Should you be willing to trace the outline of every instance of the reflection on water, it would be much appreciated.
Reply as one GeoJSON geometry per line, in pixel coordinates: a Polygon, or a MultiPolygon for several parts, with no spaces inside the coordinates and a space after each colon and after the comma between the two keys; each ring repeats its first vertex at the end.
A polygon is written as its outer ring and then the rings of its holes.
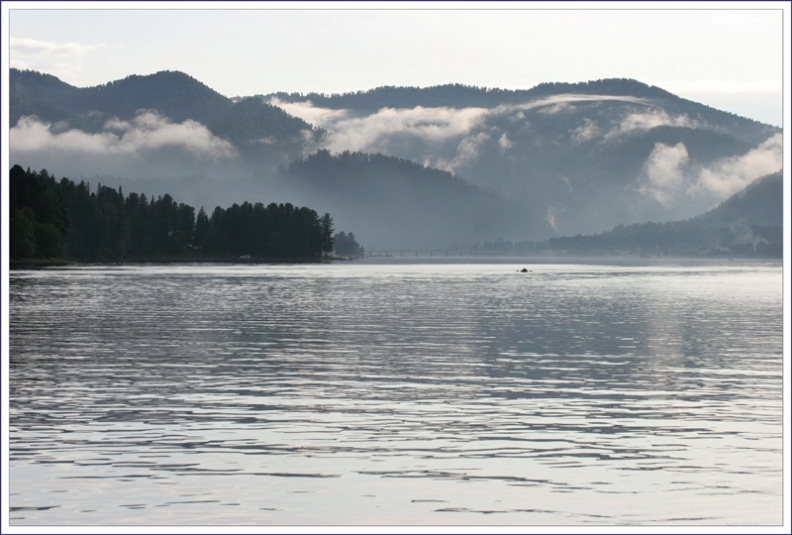
{"type": "Polygon", "coordinates": [[[12,525],[222,524],[285,525],[445,525],[780,524],[782,513],[782,277],[780,264],[643,266],[535,265],[526,275],[510,264],[419,264],[362,262],[336,265],[88,267],[11,273],[10,290],[10,505],[12,525]]]}

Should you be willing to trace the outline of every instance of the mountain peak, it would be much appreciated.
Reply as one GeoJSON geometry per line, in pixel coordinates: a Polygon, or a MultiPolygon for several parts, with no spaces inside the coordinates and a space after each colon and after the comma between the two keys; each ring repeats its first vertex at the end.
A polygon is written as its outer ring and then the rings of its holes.
{"type": "Polygon", "coordinates": [[[102,87],[113,86],[119,84],[134,82],[144,82],[164,84],[193,84],[208,88],[206,85],[182,71],[163,70],[147,75],[142,75],[132,74],[122,79],[108,82],[104,84],[100,84],[94,87],[102,87]]]}

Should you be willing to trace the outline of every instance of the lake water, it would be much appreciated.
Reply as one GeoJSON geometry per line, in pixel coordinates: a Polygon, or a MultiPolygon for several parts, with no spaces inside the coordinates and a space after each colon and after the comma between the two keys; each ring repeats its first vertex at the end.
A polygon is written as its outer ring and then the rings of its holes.
{"type": "Polygon", "coordinates": [[[312,265],[224,265],[81,267],[10,273],[10,525],[664,525],[779,525],[782,521],[782,271],[780,263],[690,262],[599,264],[414,262],[391,259],[312,265]]]}

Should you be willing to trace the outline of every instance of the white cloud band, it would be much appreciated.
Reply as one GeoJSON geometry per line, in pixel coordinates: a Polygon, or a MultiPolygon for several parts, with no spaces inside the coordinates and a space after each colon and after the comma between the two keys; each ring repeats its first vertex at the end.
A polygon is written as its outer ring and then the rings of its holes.
{"type": "Polygon", "coordinates": [[[17,124],[10,132],[10,147],[13,152],[26,153],[40,151],[57,151],[67,153],[81,153],[89,155],[131,155],[166,148],[179,148],[187,151],[196,157],[216,159],[236,156],[236,151],[229,142],[213,135],[206,127],[195,121],[189,120],[182,123],[174,123],[152,111],[140,112],[132,121],[122,121],[114,118],[106,123],[104,132],[94,134],[72,129],[57,133],[51,124],[39,121],[36,117],[22,117],[17,124]]]}

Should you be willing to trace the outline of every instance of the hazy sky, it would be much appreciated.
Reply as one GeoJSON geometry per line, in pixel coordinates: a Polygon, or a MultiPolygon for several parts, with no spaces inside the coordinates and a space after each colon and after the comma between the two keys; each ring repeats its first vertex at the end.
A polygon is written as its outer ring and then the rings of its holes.
{"type": "Polygon", "coordinates": [[[9,40],[3,44],[9,66],[44,71],[76,86],[91,86],[137,74],[148,74],[163,70],[182,70],[227,97],[284,91],[335,93],[370,89],[382,85],[427,86],[450,83],[525,90],[543,82],[574,82],[613,77],[632,78],[661,87],[686,98],[775,125],[782,124],[782,77],[783,21],[789,19],[787,2],[723,3],[614,3],[361,3],[192,3],[2,2],[9,40]]]}

